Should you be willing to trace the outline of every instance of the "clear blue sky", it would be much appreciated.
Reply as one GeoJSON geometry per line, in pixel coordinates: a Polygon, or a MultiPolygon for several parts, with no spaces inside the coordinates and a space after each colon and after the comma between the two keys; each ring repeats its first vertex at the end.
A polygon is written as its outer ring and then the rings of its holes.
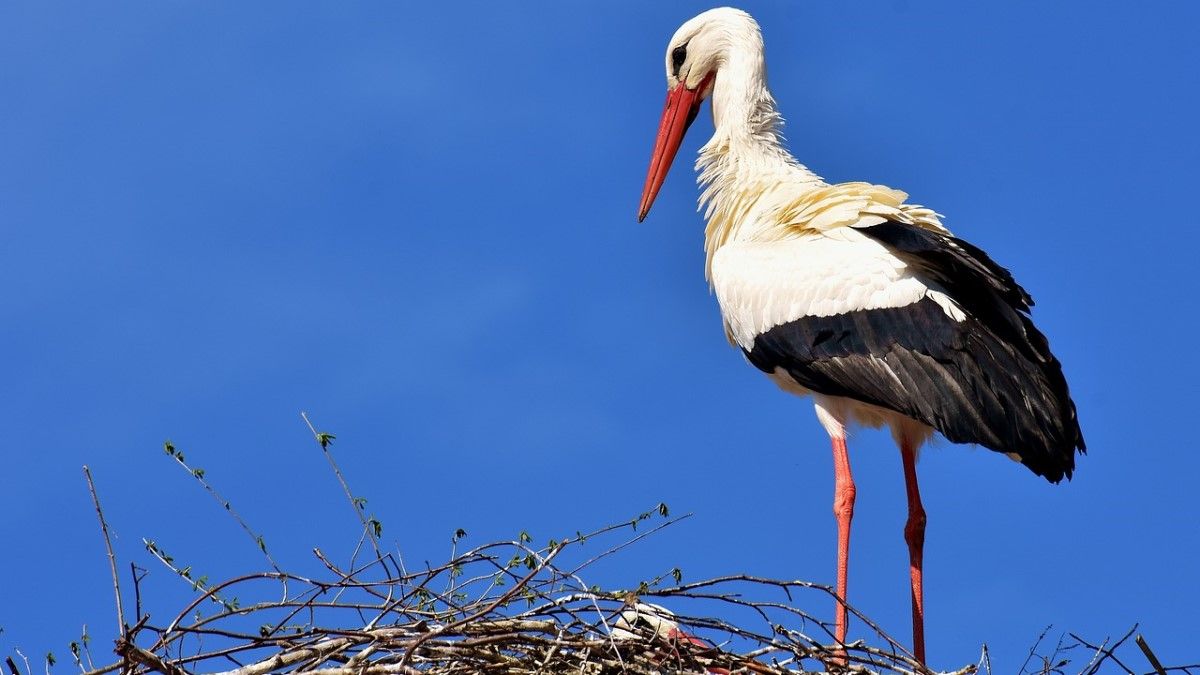
{"type": "MultiPolygon", "coordinates": [[[[0,504],[0,651],[65,652],[83,622],[107,640],[113,616],[107,566],[79,466],[92,465],[124,559],[150,566],[139,541],[145,535],[215,578],[261,567],[255,551],[160,449],[169,437],[235,501],[283,559],[304,560],[313,544],[348,550],[353,520],[297,414],[304,409],[337,437],[343,467],[411,559],[443,560],[450,532],[462,526],[476,543],[528,529],[542,538],[625,518],[661,500],[695,517],[628,553],[627,570],[596,581],[616,585],[679,565],[688,579],[739,571],[832,583],[835,557],[830,452],[808,402],[782,395],[727,345],[703,277],[702,228],[689,158],[712,130],[706,108],[646,224],[634,216],[664,92],[662,54],[674,29],[709,3],[59,3],[26,2],[0,6],[0,425],[4,439],[0,504]]],[[[1195,660],[1200,610],[1200,499],[1196,498],[1197,300],[1199,6],[1183,2],[1116,7],[1087,3],[925,2],[744,4],[764,26],[770,75],[796,156],[828,179],[885,182],[945,214],[947,225],[1009,267],[1038,301],[1034,316],[1065,365],[1090,449],[1072,483],[1053,487],[995,453],[940,443],[919,464],[929,519],[926,558],[929,650],[934,665],[972,662],[986,640],[1002,673],[1014,671],[1045,624],[1101,640],[1138,622],[1164,661],[1195,660]]],[[[901,459],[884,433],[862,432],[850,441],[858,488],[850,600],[902,637],[909,632],[901,459]]],[[[151,585],[164,610],[183,589],[155,567],[151,585]]]]}

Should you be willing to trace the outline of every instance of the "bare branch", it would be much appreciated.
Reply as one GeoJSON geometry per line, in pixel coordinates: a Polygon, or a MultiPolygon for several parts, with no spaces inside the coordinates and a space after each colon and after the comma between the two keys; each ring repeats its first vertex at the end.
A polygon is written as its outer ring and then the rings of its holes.
{"type": "Polygon", "coordinates": [[[91,472],[88,466],[84,465],[83,470],[89,490],[101,528],[110,568],[115,599],[118,624],[118,634],[123,637],[126,632],[126,624],[123,611],[122,600],[118,577],[116,559],[113,551],[110,534],[94,484],[91,472]]]}
{"type": "Polygon", "coordinates": [[[1135,638],[1135,641],[1154,669],[1157,675],[1166,675],[1165,669],[1157,657],[1153,652],[1142,635],[1138,634],[1135,638]]]}
{"type": "Polygon", "coordinates": [[[224,498],[206,478],[204,470],[188,464],[182,452],[178,450],[170,441],[165,441],[163,445],[165,451],[172,459],[201,485],[207,492],[235,521],[240,527],[254,542],[257,548],[263,555],[271,567],[277,572],[283,572],[269,552],[263,535],[253,530],[228,499],[224,498]]]}
{"type": "Polygon", "coordinates": [[[364,512],[360,501],[352,492],[340,469],[329,450],[329,446],[334,438],[332,434],[318,431],[304,411],[299,414],[315,438],[351,505],[373,547],[377,557],[381,559],[386,557],[382,552],[376,531],[378,527],[378,521],[368,518],[364,512]]]}

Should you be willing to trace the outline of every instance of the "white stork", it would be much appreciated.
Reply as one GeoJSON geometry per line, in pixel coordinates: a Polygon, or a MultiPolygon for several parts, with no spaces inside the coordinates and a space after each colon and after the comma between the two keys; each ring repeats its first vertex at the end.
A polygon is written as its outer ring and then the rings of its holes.
{"type": "Polygon", "coordinates": [[[906,203],[907,194],[884,186],[858,182],[830,185],[797,161],[783,147],[780,135],[782,120],[766,82],[763,43],[757,22],[741,10],[719,7],[685,22],[670,40],[666,54],[667,97],[639,209],[639,221],[646,217],[683,138],[704,99],[711,99],[715,134],[701,149],[697,163],[705,216],[706,274],[718,299],[728,340],[783,390],[813,397],[817,417],[832,439],[835,474],[834,512],[838,528],[836,639],[845,644],[848,541],[856,494],[845,442],[847,426],[889,427],[902,455],[909,513],[904,532],[910,555],[914,655],[924,663],[922,555],[926,517],[919,495],[915,464],[918,450],[936,430],[951,442],[978,444],[1011,457],[1054,484],[1073,473],[1075,453],[1086,449],[1060,364],[1028,316],[1032,300],[1007,271],[978,248],[950,234],[933,210],[906,203]]]}

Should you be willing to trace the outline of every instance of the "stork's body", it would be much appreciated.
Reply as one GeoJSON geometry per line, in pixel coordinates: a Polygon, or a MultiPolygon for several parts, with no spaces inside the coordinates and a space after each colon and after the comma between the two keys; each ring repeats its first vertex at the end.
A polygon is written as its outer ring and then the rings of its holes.
{"type": "MultiPolygon", "coordinates": [[[[1008,272],[975,247],[950,235],[933,211],[906,203],[904,192],[865,183],[828,184],[797,161],[782,147],[775,101],[766,87],[762,40],[756,22],[742,11],[725,8],[706,12],[685,23],[671,40],[666,61],[669,93],[638,217],[643,219],[702,100],[711,97],[715,132],[697,160],[706,218],[707,275],[716,293],[729,340],[785,391],[813,397],[818,418],[833,440],[835,475],[834,509],[839,529],[838,595],[845,600],[849,536],[855,493],[845,442],[849,425],[888,426],[901,449],[910,510],[904,533],[910,549],[915,654],[923,661],[922,549],[925,523],[914,467],[919,448],[936,430],[953,442],[978,444],[1016,459],[1054,483],[1072,474],[1075,452],[1085,447],[1060,365],[1027,315],[1032,301],[1008,272]]],[[[846,610],[838,603],[836,637],[845,641],[846,610]]]]}

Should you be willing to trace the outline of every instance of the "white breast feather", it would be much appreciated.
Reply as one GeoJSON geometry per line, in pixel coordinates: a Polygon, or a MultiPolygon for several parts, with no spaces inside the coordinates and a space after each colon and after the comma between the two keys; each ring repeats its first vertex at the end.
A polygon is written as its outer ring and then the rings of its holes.
{"type": "Polygon", "coordinates": [[[963,311],[948,296],[926,284],[884,246],[851,228],[838,228],[826,233],[810,232],[793,238],[766,242],[732,242],[720,248],[713,258],[713,284],[731,340],[745,349],[752,349],[755,337],[776,326],[807,316],[829,316],[859,310],[904,307],[927,297],[938,303],[949,316],[958,322],[964,319],[963,311]]]}

